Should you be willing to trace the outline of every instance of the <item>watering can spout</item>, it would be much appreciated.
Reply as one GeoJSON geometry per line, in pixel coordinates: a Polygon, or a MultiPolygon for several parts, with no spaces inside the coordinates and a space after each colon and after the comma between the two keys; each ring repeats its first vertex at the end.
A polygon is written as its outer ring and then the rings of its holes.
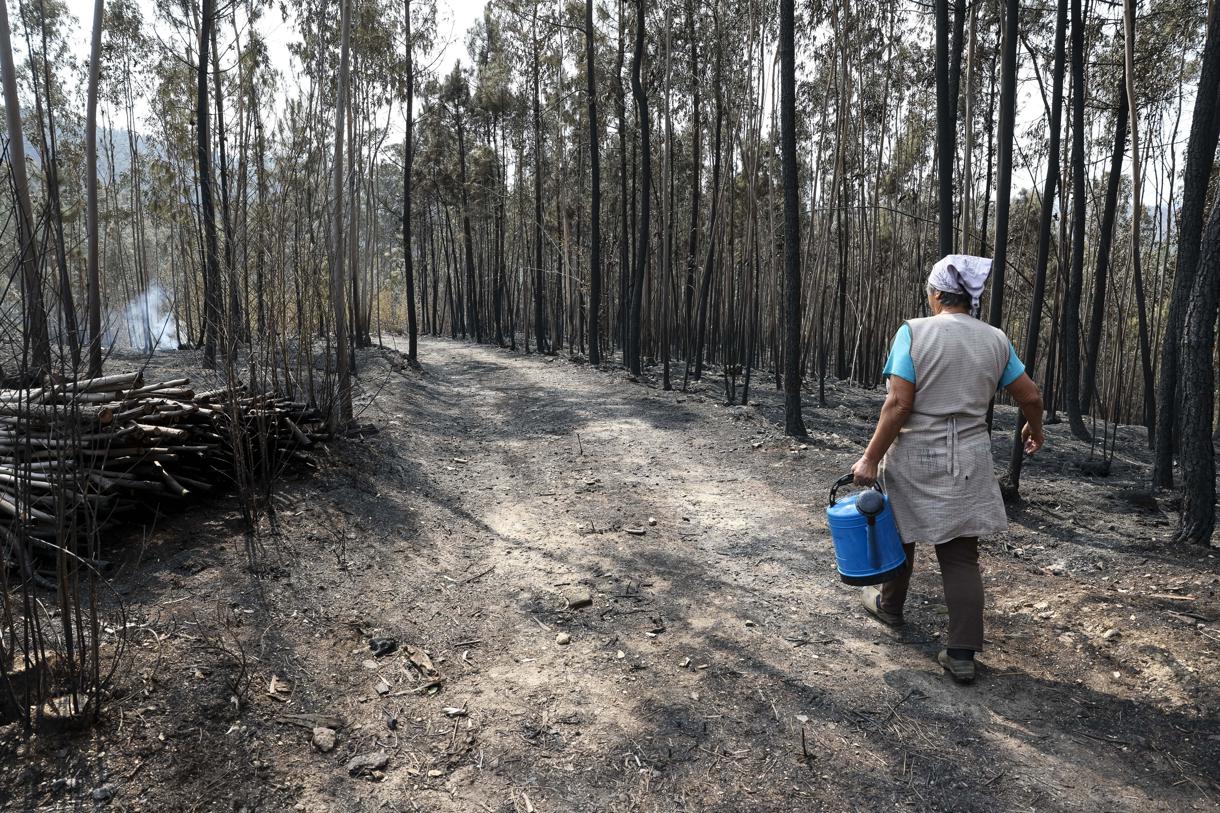
{"type": "Polygon", "coordinates": [[[870,490],[860,494],[856,502],[856,507],[858,511],[868,519],[870,525],[875,523],[876,519],[884,510],[886,506],[885,501],[881,493],[875,490],[870,490]]]}

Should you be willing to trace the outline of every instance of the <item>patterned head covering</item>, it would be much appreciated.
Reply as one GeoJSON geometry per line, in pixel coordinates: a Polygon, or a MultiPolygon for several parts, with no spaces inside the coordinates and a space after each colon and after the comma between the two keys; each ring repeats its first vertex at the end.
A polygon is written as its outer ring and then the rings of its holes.
{"type": "Polygon", "coordinates": [[[971,313],[977,314],[981,296],[992,267],[992,259],[968,255],[952,254],[944,257],[934,265],[928,279],[928,285],[939,291],[957,294],[968,294],[971,298],[971,313]]]}

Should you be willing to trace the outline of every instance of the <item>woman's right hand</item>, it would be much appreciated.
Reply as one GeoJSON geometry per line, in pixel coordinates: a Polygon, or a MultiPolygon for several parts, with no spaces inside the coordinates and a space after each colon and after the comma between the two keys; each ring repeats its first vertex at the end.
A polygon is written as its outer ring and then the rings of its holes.
{"type": "Polygon", "coordinates": [[[1044,432],[1040,428],[1036,431],[1027,423],[1022,430],[1022,436],[1025,454],[1034,455],[1043,447],[1045,440],[1044,432]]]}
{"type": "Polygon", "coordinates": [[[877,481],[878,473],[878,466],[866,453],[852,466],[852,473],[854,476],[854,484],[862,486],[870,486],[877,481]]]}

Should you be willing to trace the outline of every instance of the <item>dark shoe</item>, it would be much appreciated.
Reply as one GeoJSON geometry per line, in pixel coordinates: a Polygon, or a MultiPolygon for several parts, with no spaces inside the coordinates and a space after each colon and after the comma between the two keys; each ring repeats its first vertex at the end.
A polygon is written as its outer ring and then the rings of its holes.
{"type": "Polygon", "coordinates": [[[947,650],[941,650],[937,659],[940,664],[952,677],[956,682],[965,684],[972,683],[975,678],[975,663],[973,659],[961,659],[950,656],[947,650]]]}
{"type": "Polygon", "coordinates": [[[904,620],[902,615],[888,612],[881,608],[880,603],[881,594],[879,589],[872,586],[862,588],[861,599],[864,606],[873,616],[883,623],[889,626],[899,626],[903,624],[904,620]]]}

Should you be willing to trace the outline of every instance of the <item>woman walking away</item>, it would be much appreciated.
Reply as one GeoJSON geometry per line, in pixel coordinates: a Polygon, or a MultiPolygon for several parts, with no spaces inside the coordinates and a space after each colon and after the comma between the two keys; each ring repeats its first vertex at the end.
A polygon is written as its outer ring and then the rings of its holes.
{"type": "Polygon", "coordinates": [[[1041,395],[1004,332],[977,319],[980,298],[991,269],[991,259],[952,254],[935,263],[927,283],[928,303],[933,316],[909,320],[897,332],[884,370],[888,391],[872,441],[852,470],[857,484],[870,485],[880,476],[889,497],[908,560],[902,573],[880,587],[864,587],[862,599],[869,613],[892,627],[903,623],[903,611],[918,543],[934,546],[941,570],[949,618],[948,647],[940,652],[937,660],[957,682],[970,683],[975,677],[974,655],[983,649],[983,588],[978,562],[978,538],[1005,532],[1008,519],[995,475],[986,418],[989,403],[999,387],[1005,387],[1025,415],[1024,440],[1026,454],[1035,454],[1044,444],[1041,395]]]}

